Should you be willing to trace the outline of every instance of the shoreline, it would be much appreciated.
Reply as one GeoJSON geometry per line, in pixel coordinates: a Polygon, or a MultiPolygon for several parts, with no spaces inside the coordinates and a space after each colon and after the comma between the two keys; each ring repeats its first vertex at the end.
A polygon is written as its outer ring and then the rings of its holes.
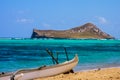
{"type": "Polygon", "coordinates": [[[103,66],[105,67],[101,67],[90,69],[91,68],[86,69],[82,69],[80,70],[76,69],[73,71],[78,72],[84,71],[97,70],[98,68],[102,69],[106,69],[115,68],[120,68],[120,66],[109,66],[111,67],[103,66]]]}
{"type": "Polygon", "coordinates": [[[42,78],[34,79],[35,80],[120,80],[120,67],[111,67],[109,68],[102,68],[87,70],[77,71],[74,73],[65,74],[61,74],[54,76],[42,78]]]}

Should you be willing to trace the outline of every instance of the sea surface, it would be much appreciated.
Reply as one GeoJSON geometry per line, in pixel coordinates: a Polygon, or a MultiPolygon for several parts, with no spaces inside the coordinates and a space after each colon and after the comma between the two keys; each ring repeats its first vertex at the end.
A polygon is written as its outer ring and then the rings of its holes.
{"type": "Polygon", "coordinates": [[[101,68],[112,67],[120,67],[120,40],[92,40],[68,39],[0,39],[0,72],[8,72],[15,71],[19,69],[34,68],[36,68],[43,65],[54,65],[54,64],[51,58],[47,52],[46,49],[50,50],[57,59],[57,57],[56,53],[58,53],[58,59],[59,63],[66,61],[66,56],[64,48],[66,48],[68,55],[69,59],[72,59],[76,53],[79,57],[79,62],[77,66],[73,69],[76,71],[91,69],[101,68]]]}

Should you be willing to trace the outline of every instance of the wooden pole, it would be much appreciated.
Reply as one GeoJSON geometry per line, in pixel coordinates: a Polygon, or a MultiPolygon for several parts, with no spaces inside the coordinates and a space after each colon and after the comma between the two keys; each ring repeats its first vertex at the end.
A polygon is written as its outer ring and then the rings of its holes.
{"type": "Polygon", "coordinates": [[[58,52],[56,52],[57,58],[56,58],[58,62],[58,52]]]}
{"type": "MultiPolygon", "coordinates": [[[[56,64],[54,59],[52,58],[53,65],[54,64],[56,64]]],[[[51,52],[50,50],[51,54],[52,56],[53,54],[52,50],[51,52]]]]}
{"type": "Polygon", "coordinates": [[[56,64],[60,64],[59,63],[56,58],[55,59],[53,55],[47,48],[46,50],[47,52],[52,58],[56,63],[56,64]]]}
{"type": "MultiPolygon", "coordinates": [[[[66,48],[64,47],[65,52],[67,61],[69,61],[68,54],[66,48]]],[[[69,71],[65,73],[74,73],[74,70],[72,69],[69,71]]]]}
{"type": "Polygon", "coordinates": [[[65,47],[64,48],[65,52],[67,61],[69,61],[68,54],[65,47]]]}

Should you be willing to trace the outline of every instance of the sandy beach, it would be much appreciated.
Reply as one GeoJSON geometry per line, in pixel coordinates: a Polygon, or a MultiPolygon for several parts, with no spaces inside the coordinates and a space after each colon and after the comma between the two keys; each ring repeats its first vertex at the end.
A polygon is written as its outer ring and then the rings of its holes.
{"type": "Polygon", "coordinates": [[[50,77],[36,79],[33,80],[120,80],[120,68],[105,68],[101,69],[103,68],[99,69],[101,68],[98,69],[85,71],[75,72],[76,73],[62,74],[50,77]]]}

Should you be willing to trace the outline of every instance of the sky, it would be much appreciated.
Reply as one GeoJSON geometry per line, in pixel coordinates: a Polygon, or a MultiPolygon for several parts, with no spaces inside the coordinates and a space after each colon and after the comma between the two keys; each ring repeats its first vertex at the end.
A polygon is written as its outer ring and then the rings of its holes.
{"type": "Polygon", "coordinates": [[[120,0],[0,0],[0,37],[15,37],[26,38],[30,38],[32,33],[33,29],[47,30],[49,29],[58,30],[62,30],[69,29],[75,27],[80,26],[86,23],[90,22],[94,24],[103,31],[113,36],[118,39],[120,39],[120,0]]]}

